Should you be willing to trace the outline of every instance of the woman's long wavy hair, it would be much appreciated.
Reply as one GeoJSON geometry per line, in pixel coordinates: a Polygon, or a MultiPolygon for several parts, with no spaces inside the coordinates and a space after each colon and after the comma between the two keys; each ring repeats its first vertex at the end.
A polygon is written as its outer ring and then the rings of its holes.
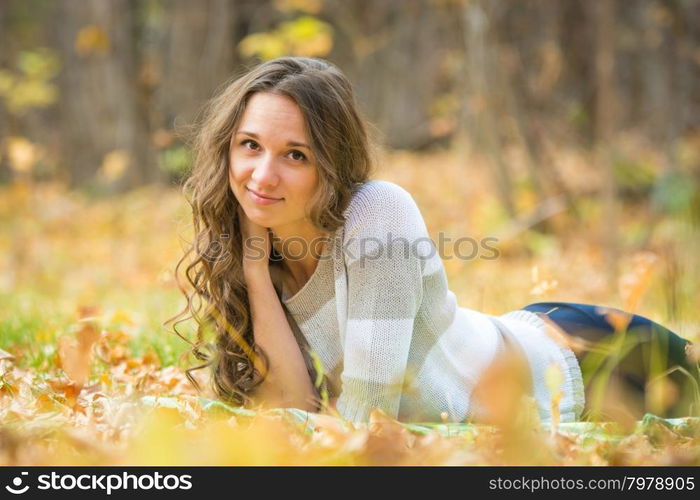
{"type": "MultiPolygon", "coordinates": [[[[191,354],[201,363],[186,370],[187,377],[197,389],[201,389],[192,371],[210,366],[212,388],[220,399],[238,405],[250,402],[249,392],[263,380],[268,366],[267,356],[255,343],[246,284],[243,273],[241,232],[237,214],[238,201],[229,186],[229,145],[251,96],[258,92],[268,92],[287,96],[294,100],[302,112],[319,172],[319,187],[310,203],[309,217],[316,228],[331,233],[344,224],[343,214],[356,187],[367,181],[373,169],[372,152],[366,126],[358,111],[350,82],[339,69],[324,60],[299,57],[283,57],[263,63],[227,85],[205,107],[197,126],[193,144],[194,162],[191,173],[183,185],[183,192],[191,207],[194,239],[175,269],[175,280],[188,301],[183,310],[164,323],[173,325],[173,331],[191,345],[191,354]],[[197,325],[196,339],[191,341],[177,329],[179,324],[194,318],[197,325]],[[187,285],[183,286],[180,274],[183,269],[187,285]]],[[[293,319],[282,302],[287,318],[304,355],[312,382],[316,379],[316,372],[305,341],[293,319]]],[[[281,292],[281,284],[274,276],[281,263],[273,249],[270,265],[278,296],[281,292]]]]}

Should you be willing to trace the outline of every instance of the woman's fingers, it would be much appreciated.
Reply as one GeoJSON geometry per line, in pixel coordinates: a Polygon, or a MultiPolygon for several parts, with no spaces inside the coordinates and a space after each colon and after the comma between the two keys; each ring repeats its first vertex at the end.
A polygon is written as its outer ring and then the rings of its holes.
{"type": "Polygon", "coordinates": [[[241,225],[241,230],[244,258],[247,264],[258,264],[267,266],[269,261],[271,243],[270,242],[270,236],[267,228],[260,225],[251,220],[245,213],[240,204],[237,209],[238,215],[241,225]]]}

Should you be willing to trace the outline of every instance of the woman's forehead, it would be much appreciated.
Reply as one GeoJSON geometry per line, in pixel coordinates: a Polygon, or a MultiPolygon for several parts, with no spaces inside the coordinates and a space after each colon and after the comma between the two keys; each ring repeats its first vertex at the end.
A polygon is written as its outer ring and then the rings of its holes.
{"type": "Polygon", "coordinates": [[[253,95],[249,100],[237,128],[237,132],[244,131],[257,135],[267,135],[271,133],[302,137],[292,137],[288,139],[300,142],[306,138],[306,124],[301,110],[294,100],[284,95],[261,92],[253,95]]]}

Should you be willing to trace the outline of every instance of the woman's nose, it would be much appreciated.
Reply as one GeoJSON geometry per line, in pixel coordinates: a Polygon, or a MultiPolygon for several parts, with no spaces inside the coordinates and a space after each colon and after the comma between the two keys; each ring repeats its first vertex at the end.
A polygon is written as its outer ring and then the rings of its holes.
{"type": "Polygon", "coordinates": [[[254,166],[251,176],[252,179],[259,188],[273,188],[278,182],[279,177],[277,173],[274,158],[270,155],[265,155],[259,159],[254,166]]]}

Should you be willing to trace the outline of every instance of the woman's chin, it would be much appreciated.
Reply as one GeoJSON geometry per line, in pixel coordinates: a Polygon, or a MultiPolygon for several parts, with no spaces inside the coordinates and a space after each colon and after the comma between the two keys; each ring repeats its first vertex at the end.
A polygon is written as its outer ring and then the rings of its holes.
{"type": "Polygon", "coordinates": [[[270,227],[274,221],[274,217],[263,209],[255,207],[254,208],[245,210],[246,214],[251,221],[261,226],[270,227]]]}

